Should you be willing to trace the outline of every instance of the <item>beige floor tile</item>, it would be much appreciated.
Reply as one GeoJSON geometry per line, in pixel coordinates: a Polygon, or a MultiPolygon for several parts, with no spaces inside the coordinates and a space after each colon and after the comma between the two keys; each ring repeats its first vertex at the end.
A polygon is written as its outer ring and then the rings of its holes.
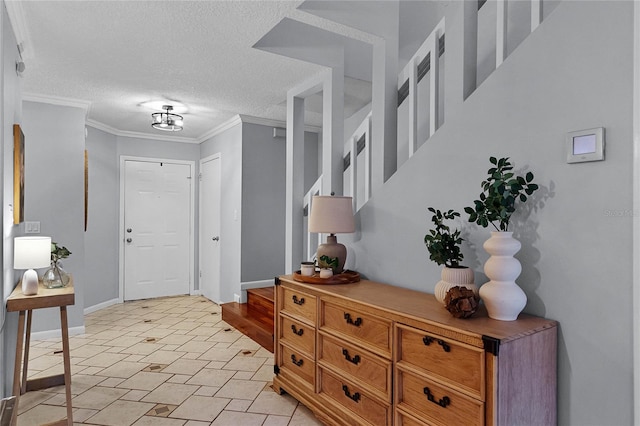
{"type": "Polygon", "coordinates": [[[96,386],[77,396],[72,399],[72,403],[73,407],[101,410],[128,392],[123,389],[119,389],[96,386]]]}
{"type": "Polygon", "coordinates": [[[34,392],[29,392],[19,397],[18,414],[23,413],[30,409],[51,399],[56,395],[48,392],[38,391],[32,391],[34,392]]]}
{"type": "Polygon", "coordinates": [[[150,402],[177,405],[181,404],[190,396],[199,389],[199,385],[192,385],[168,383],[163,383],[151,392],[140,401],[145,402],[150,402]]]}
{"type": "MultiPolygon", "coordinates": [[[[87,366],[86,368],[82,370],[82,374],[89,375],[93,375],[103,370],[103,369],[104,368],[100,367],[87,366]]],[[[72,366],[72,375],[73,373],[73,364],[72,366]]],[[[72,381],[73,383],[73,378],[72,381]]]]}
{"type": "Polygon", "coordinates": [[[162,348],[163,345],[158,345],[157,343],[153,343],[143,342],[144,343],[139,343],[131,346],[122,350],[121,353],[125,354],[144,355],[148,355],[162,348]]]}
{"type": "Polygon", "coordinates": [[[250,380],[254,373],[252,372],[243,371],[239,371],[235,373],[233,377],[234,379],[245,380],[250,380]]]}
{"type": "Polygon", "coordinates": [[[141,342],[143,340],[141,337],[121,336],[119,337],[114,339],[105,343],[107,344],[105,345],[109,345],[117,347],[128,347],[141,342]]]}
{"type": "Polygon", "coordinates": [[[313,414],[308,408],[301,404],[299,404],[291,419],[289,426],[324,426],[313,414]]]}
{"type": "Polygon", "coordinates": [[[87,344],[70,350],[70,355],[76,357],[82,357],[86,358],[91,357],[103,352],[108,348],[103,346],[92,344],[87,344]]]}
{"type": "Polygon", "coordinates": [[[181,358],[173,362],[162,371],[166,373],[194,375],[196,373],[206,366],[209,362],[205,360],[185,359],[181,358]]]}
{"type": "Polygon", "coordinates": [[[175,383],[182,384],[186,383],[186,381],[191,379],[192,375],[182,375],[176,374],[171,377],[171,378],[167,380],[167,383],[175,383]]]}
{"type": "Polygon", "coordinates": [[[249,399],[255,399],[265,386],[266,382],[230,379],[216,394],[216,397],[226,398],[249,399]]]}
{"type": "Polygon", "coordinates": [[[111,366],[117,362],[127,357],[127,355],[123,354],[107,353],[104,352],[99,354],[78,363],[80,365],[84,365],[89,366],[106,368],[111,366]]]}
{"type": "Polygon", "coordinates": [[[142,417],[147,412],[154,407],[155,404],[130,401],[125,401],[119,400],[114,402],[109,406],[87,420],[88,423],[95,424],[113,426],[128,426],[132,424],[142,417]]]}
{"type": "Polygon", "coordinates": [[[124,395],[119,399],[126,400],[135,401],[139,401],[143,398],[149,393],[148,391],[136,390],[131,390],[124,395]]]}
{"type": "Polygon", "coordinates": [[[240,425],[245,426],[261,426],[266,419],[266,415],[247,413],[240,412],[234,411],[226,411],[226,410],[219,414],[219,415],[212,424],[212,426],[236,426],[240,425]]]}
{"type": "Polygon", "coordinates": [[[248,409],[252,402],[251,400],[235,399],[233,399],[225,408],[225,410],[234,411],[240,411],[244,412],[248,409]]]}
{"type": "Polygon", "coordinates": [[[189,380],[185,383],[190,384],[208,386],[215,386],[220,387],[227,383],[231,379],[235,373],[234,371],[219,370],[209,369],[203,369],[197,373],[189,380]]]}
{"type": "Polygon", "coordinates": [[[74,424],[76,423],[80,423],[84,422],[89,418],[96,414],[99,410],[77,408],[79,409],[73,409],[73,418],[74,424]]]}
{"type": "Polygon", "coordinates": [[[210,424],[210,422],[203,422],[194,420],[190,420],[183,426],[209,426],[210,424]]]}
{"type": "Polygon", "coordinates": [[[57,355],[43,355],[36,358],[30,355],[28,366],[28,371],[35,370],[41,371],[46,370],[54,366],[60,365],[62,362],[62,354],[57,355]]]}
{"type": "Polygon", "coordinates": [[[201,386],[200,387],[194,394],[194,395],[211,397],[215,395],[220,388],[221,387],[201,386]]]}
{"type": "Polygon", "coordinates": [[[219,348],[215,347],[200,355],[199,359],[211,361],[223,361],[228,362],[236,356],[239,351],[237,349],[219,348]]]}
{"type": "Polygon", "coordinates": [[[179,418],[212,422],[230,401],[229,399],[213,397],[191,396],[188,399],[169,415],[170,418],[179,418]]]}
{"type": "Polygon", "coordinates": [[[257,372],[250,378],[253,380],[269,381],[273,380],[274,374],[273,369],[273,365],[264,365],[258,369],[257,372]]]}
{"type": "Polygon", "coordinates": [[[205,367],[205,368],[214,369],[222,369],[226,364],[226,362],[222,361],[210,361],[205,367]]]}
{"type": "Polygon", "coordinates": [[[110,377],[101,382],[100,386],[109,387],[116,387],[126,379],[114,377],[110,377]]]}
{"type": "Polygon", "coordinates": [[[134,375],[120,384],[118,387],[121,388],[143,390],[151,391],[170,378],[172,374],[167,374],[159,372],[139,372],[134,375]]]}
{"type": "Polygon", "coordinates": [[[253,402],[247,411],[257,413],[278,415],[285,416],[292,416],[298,404],[298,403],[295,399],[288,395],[280,395],[270,390],[268,391],[262,391],[253,402]]]}
{"type": "Polygon", "coordinates": [[[179,419],[173,419],[151,416],[143,416],[132,425],[135,426],[182,426],[185,424],[185,420],[179,419]]]}
{"type": "Polygon", "coordinates": [[[150,354],[141,360],[141,362],[166,364],[169,364],[175,361],[181,357],[185,352],[169,351],[162,349],[163,350],[158,350],[150,354]]]}
{"type": "Polygon", "coordinates": [[[255,373],[259,368],[263,366],[265,362],[265,358],[248,357],[240,355],[235,357],[226,364],[222,369],[228,369],[248,372],[255,373]]]}
{"type": "Polygon", "coordinates": [[[127,379],[148,366],[150,364],[147,362],[134,362],[126,361],[127,357],[122,360],[111,366],[104,369],[98,373],[98,375],[119,378],[127,379]]]}
{"type": "Polygon", "coordinates": [[[28,425],[40,425],[62,419],[66,418],[66,407],[61,407],[43,404],[35,406],[35,407],[18,416],[17,422],[19,426],[28,425]]]}
{"type": "Polygon", "coordinates": [[[171,334],[166,336],[159,339],[157,343],[164,344],[168,344],[183,345],[188,342],[193,338],[193,336],[185,335],[177,335],[171,334]]]}
{"type": "Polygon", "coordinates": [[[229,332],[225,327],[223,330],[210,337],[208,340],[212,342],[219,342],[232,343],[237,341],[242,335],[242,334],[232,329],[229,332]]]}
{"type": "Polygon", "coordinates": [[[203,353],[209,350],[214,346],[214,342],[201,341],[197,341],[191,340],[178,348],[179,351],[188,352],[203,353]]]}
{"type": "Polygon", "coordinates": [[[291,418],[287,416],[268,415],[266,420],[265,421],[262,426],[286,426],[288,425],[291,418]]]}
{"type": "Polygon", "coordinates": [[[97,340],[106,340],[110,341],[117,338],[121,337],[121,333],[118,331],[103,331],[94,335],[93,334],[93,338],[97,340]]]}

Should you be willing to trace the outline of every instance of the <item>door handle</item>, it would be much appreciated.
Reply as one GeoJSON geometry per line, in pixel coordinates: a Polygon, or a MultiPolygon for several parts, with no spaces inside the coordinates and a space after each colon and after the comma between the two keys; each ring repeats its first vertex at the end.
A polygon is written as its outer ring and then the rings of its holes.
{"type": "Polygon", "coordinates": [[[126,232],[129,233],[133,232],[132,231],[132,229],[131,228],[127,228],[126,232]]]}
{"type": "Polygon", "coordinates": [[[217,237],[213,237],[212,240],[215,241],[219,241],[219,236],[215,236],[217,237]]]}
{"type": "Polygon", "coordinates": [[[131,238],[127,238],[126,241],[127,243],[131,243],[132,241],[132,239],[131,238]]]}

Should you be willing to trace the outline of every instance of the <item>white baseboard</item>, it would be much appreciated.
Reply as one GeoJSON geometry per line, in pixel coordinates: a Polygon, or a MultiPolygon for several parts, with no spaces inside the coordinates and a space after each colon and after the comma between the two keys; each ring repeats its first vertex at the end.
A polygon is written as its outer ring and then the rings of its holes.
{"type": "MultiPolygon", "coordinates": [[[[54,330],[49,330],[38,332],[31,332],[31,340],[43,340],[55,338],[61,338],[61,329],[56,329],[54,330]]],[[[69,328],[69,336],[81,335],[85,333],[85,326],[79,326],[77,327],[73,327],[69,328]]]]}
{"type": "Polygon", "coordinates": [[[201,296],[202,294],[202,293],[199,289],[197,290],[193,290],[191,293],[192,296],[201,296]]]}
{"type": "Polygon", "coordinates": [[[245,282],[241,283],[240,289],[244,291],[248,289],[261,288],[274,286],[274,279],[269,279],[271,280],[261,280],[257,281],[245,282]]]}
{"type": "Polygon", "coordinates": [[[100,310],[116,304],[121,303],[120,299],[115,298],[117,299],[112,299],[84,309],[83,313],[86,315],[100,310]]]}

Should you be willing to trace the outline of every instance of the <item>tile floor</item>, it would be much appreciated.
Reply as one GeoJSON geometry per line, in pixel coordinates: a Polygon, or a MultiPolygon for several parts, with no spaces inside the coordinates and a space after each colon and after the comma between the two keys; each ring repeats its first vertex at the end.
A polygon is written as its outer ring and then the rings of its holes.
{"type": "MultiPolygon", "coordinates": [[[[183,296],[130,302],[113,306],[85,316],[85,334],[70,337],[74,424],[81,425],[152,426],[254,426],[295,426],[322,425],[309,410],[288,395],[278,395],[270,387],[273,371],[273,355],[222,321],[220,307],[204,298],[195,296],[183,296]]],[[[66,417],[64,386],[26,393],[20,398],[18,426],[39,425],[66,417]]],[[[29,378],[63,373],[60,339],[31,341],[29,368],[29,378]]]]}

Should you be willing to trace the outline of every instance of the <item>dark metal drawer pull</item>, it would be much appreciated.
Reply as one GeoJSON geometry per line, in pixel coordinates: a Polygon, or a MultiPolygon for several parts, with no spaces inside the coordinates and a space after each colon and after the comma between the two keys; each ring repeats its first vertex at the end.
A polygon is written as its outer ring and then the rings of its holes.
{"type": "MultiPolygon", "coordinates": [[[[450,352],[450,346],[444,341],[438,338],[437,342],[443,349],[446,352],[450,352]]],[[[435,340],[433,337],[429,336],[424,336],[422,340],[423,340],[424,345],[429,346],[435,340]]]]}
{"type": "Polygon", "coordinates": [[[345,313],[344,316],[344,318],[348,324],[355,325],[353,326],[359,327],[362,323],[362,318],[358,317],[354,321],[351,317],[350,313],[345,313]]]}
{"type": "Polygon", "coordinates": [[[301,359],[297,360],[295,355],[293,354],[292,353],[291,358],[292,363],[299,367],[302,366],[303,362],[303,359],[301,359]]]}
{"type": "Polygon", "coordinates": [[[450,347],[447,343],[442,340],[439,339],[437,342],[443,349],[446,352],[450,352],[450,347]]]}
{"type": "Polygon", "coordinates": [[[360,362],[361,359],[359,355],[356,355],[353,357],[350,356],[348,351],[347,349],[343,349],[342,352],[346,360],[356,365],[360,362]]]}
{"type": "Polygon", "coordinates": [[[305,303],[305,299],[303,298],[298,299],[297,295],[293,295],[292,297],[293,303],[294,303],[301,306],[302,305],[305,303]]]}
{"type": "Polygon", "coordinates": [[[293,333],[299,336],[302,336],[304,332],[305,331],[301,328],[302,329],[297,329],[295,325],[292,324],[291,327],[293,333]]]}
{"type": "Polygon", "coordinates": [[[360,399],[360,393],[356,392],[352,395],[351,394],[347,386],[343,384],[342,388],[344,392],[345,396],[346,396],[352,400],[357,403],[360,399]]]}
{"type": "Polygon", "coordinates": [[[447,396],[443,396],[443,398],[437,401],[436,402],[435,398],[428,387],[424,387],[423,391],[426,396],[427,396],[428,400],[444,408],[446,408],[451,402],[449,397],[447,396]]]}

